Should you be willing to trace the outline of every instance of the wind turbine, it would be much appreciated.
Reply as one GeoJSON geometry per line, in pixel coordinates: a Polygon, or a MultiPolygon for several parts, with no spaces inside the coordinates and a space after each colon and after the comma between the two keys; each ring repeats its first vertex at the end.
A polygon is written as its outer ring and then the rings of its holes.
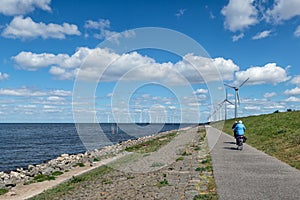
{"type": "Polygon", "coordinates": [[[226,98],[218,105],[223,106],[224,103],[225,111],[225,120],[227,120],[227,103],[231,104],[232,105],[234,104],[228,100],[228,96],[227,89],[226,90],[226,98]]]}
{"type": "Polygon", "coordinates": [[[248,78],[241,84],[239,85],[241,86],[233,86],[226,84],[224,84],[224,85],[234,89],[235,91],[235,118],[237,118],[237,112],[238,114],[237,110],[238,106],[237,104],[240,104],[239,94],[238,92],[240,88],[241,87],[250,79],[248,78]]]}

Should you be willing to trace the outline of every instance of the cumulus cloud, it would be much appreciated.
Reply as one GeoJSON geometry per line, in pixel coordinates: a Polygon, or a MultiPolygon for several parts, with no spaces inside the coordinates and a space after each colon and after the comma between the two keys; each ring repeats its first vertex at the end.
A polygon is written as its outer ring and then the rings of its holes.
{"type": "Polygon", "coordinates": [[[267,17],[267,21],[274,21],[278,23],[279,22],[286,20],[288,20],[296,16],[299,16],[300,14],[300,1],[298,0],[275,0],[274,5],[275,6],[271,9],[268,9],[266,12],[267,17]]]}
{"type": "Polygon", "coordinates": [[[225,28],[226,28],[233,32],[241,30],[243,30],[248,27],[257,23],[258,23],[258,19],[257,18],[258,12],[254,5],[253,6],[254,0],[242,0],[244,1],[238,0],[230,0],[228,4],[222,9],[221,13],[225,16],[225,20],[224,24],[225,28]]]}
{"type": "Polygon", "coordinates": [[[67,54],[60,54],[42,53],[38,54],[30,52],[26,52],[22,51],[17,55],[11,58],[16,63],[19,68],[32,71],[36,70],[50,66],[58,66],[60,67],[53,68],[52,72],[54,73],[52,74],[60,74],[64,72],[65,72],[64,68],[76,68],[80,66],[80,65],[87,56],[93,52],[94,51],[88,48],[82,47],[81,46],[71,57],[67,54]]]}
{"type": "Polygon", "coordinates": [[[191,82],[195,83],[219,80],[220,75],[224,80],[232,80],[233,78],[234,72],[239,70],[238,66],[234,64],[232,60],[221,58],[214,58],[214,59],[197,56],[190,54],[185,55],[182,60],[176,63],[167,62],[165,63],[158,63],[153,59],[135,52],[120,55],[109,50],[100,48],[90,49],[82,47],[77,49],[77,50],[73,55],[61,54],[56,55],[47,53],[37,54],[30,52],[22,52],[12,58],[19,68],[27,70],[36,70],[45,67],[50,67],[50,73],[61,79],[73,79],[80,71],[80,78],[86,80],[98,80],[98,76],[102,74],[101,81],[119,81],[121,78],[126,81],[145,80],[152,80],[159,81],[164,80],[172,83],[183,84],[184,78],[191,82]]]}
{"type": "Polygon", "coordinates": [[[251,67],[246,70],[247,71],[242,71],[236,72],[237,82],[241,82],[245,80],[249,77],[250,77],[249,82],[248,80],[247,84],[257,85],[255,84],[267,84],[265,83],[273,84],[277,84],[289,80],[290,78],[287,74],[286,70],[275,64],[277,63],[269,63],[262,67],[251,67]]]}
{"type": "Polygon", "coordinates": [[[23,15],[31,12],[35,10],[36,8],[41,9],[47,11],[51,11],[50,5],[51,1],[52,0],[1,0],[0,13],[6,15],[10,16],[15,15],[23,15]]]}
{"type": "Polygon", "coordinates": [[[253,40],[257,40],[269,37],[272,32],[271,30],[265,30],[267,31],[263,31],[258,33],[254,36],[252,38],[253,40]]]}
{"type": "Polygon", "coordinates": [[[63,39],[68,35],[79,35],[81,34],[76,25],[71,24],[67,23],[63,23],[62,25],[52,23],[46,24],[42,22],[36,23],[38,22],[35,22],[29,17],[24,18],[23,16],[17,16],[9,23],[11,24],[7,25],[2,33],[2,36],[7,38],[20,39],[31,39],[39,37],[46,39],[50,38],[63,39]]]}
{"type": "Polygon", "coordinates": [[[9,77],[9,75],[5,73],[0,72],[0,81],[5,80],[7,80],[9,77]]]}
{"type": "Polygon", "coordinates": [[[300,95],[300,88],[298,87],[296,87],[296,88],[288,90],[287,90],[283,93],[286,95],[292,96],[293,95],[300,95]]]}
{"type": "Polygon", "coordinates": [[[292,85],[293,84],[297,84],[296,85],[300,86],[300,75],[296,76],[291,80],[292,85]]]}

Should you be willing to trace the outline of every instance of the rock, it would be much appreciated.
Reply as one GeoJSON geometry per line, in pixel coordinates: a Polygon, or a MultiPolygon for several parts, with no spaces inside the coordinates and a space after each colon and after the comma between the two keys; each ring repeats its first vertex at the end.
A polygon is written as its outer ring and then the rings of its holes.
{"type": "Polygon", "coordinates": [[[36,167],[32,165],[28,165],[28,170],[30,171],[34,169],[36,167]]]}
{"type": "Polygon", "coordinates": [[[69,157],[69,154],[61,154],[61,156],[59,157],[65,158],[69,157]]]}
{"type": "Polygon", "coordinates": [[[10,191],[6,194],[9,196],[16,196],[17,195],[14,191],[10,191]]]}

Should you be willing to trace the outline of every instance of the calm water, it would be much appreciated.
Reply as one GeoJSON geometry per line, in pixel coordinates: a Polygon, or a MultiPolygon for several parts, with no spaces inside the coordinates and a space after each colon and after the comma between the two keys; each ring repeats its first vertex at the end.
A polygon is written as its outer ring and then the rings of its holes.
{"type": "MultiPolygon", "coordinates": [[[[74,154],[85,152],[86,148],[82,143],[78,135],[74,124],[40,124],[0,124],[0,171],[5,171],[14,170],[19,167],[26,167],[30,164],[38,164],[57,157],[63,153],[74,154]]],[[[142,131],[145,124],[137,127],[136,125],[130,124],[122,125],[126,127],[126,133],[116,126],[116,124],[100,124],[101,127],[107,138],[113,143],[117,143],[122,141],[156,133],[148,130],[146,131],[142,131]],[[130,135],[126,134],[129,129],[130,131],[130,135]]],[[[159,132],[170,130],[178,129],[179,124],[165,124],[159,132]]],[[[83,124],[89,131],[93,131],[93,124],[83,124]]],[[[107,143],[97,144],[98,148],[105,146],[107,143]]],[[[179,127],[183,127],[182,123],[179,127]]],[[[160,127],[162,125],[156,125],[160,127]]]]}

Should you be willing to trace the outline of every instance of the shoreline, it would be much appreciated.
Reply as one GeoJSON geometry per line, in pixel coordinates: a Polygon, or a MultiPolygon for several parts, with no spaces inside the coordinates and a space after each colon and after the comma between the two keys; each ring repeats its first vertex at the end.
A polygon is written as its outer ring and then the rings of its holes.
{"type": "Polygon", "coordinates": [[[177,132],[183,130],[191,128],[193,126],[190,126],[179,129],[176,129],[145,136],[135,139],[126,140],[113,145],[107,146],[91,151],[87,151],[84,153],[75,154],[71,155],[67,154],[63,154],[56,158],[37,165],[28,165],[27,169],[18,168],[7,173],[0,171],[0,189],[6,189],[10,191],[20,185],[33,184],[36,182],[35,177],[38,175],[42,175],[49,178],[50,177],[54,179],[58,178],[66,173],[70,172],[79,168],[86,167],[90,168],[97,165],[100,162],[107,159],[112,159],[120,154],[124,153],[126,148],[163,136],[175,131],[177,132]],[[63,174],[59,176],[54,176],[53,174],[58,172],[63,174]]]}

